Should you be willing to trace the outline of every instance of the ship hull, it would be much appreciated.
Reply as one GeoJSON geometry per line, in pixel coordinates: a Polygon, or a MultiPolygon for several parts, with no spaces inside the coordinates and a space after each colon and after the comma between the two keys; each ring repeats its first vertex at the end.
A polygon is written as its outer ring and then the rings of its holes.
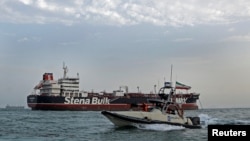
{"type": "MultiPolygon", "coordinates": [[[[113,111],[144,110],[144,111],[153,106],[152,103],[148,103],[148,99],[154,99],[167,100],[168,94],[165,94],[163,90],[166,88],[173,88],[171,86],[169,87],[165,81],[164,85],[166,85],[160,89],[159,94],[146,93],[142,93],[138,92],[136,93],[128,91],[128,86],[121,86],[119,90],[115,90],[111,93],[103,91],[104,92],[96,92],[80,91],[79,86],[80,81],[79,74],[77,74],[77,77],[68,77],[67,74],[68,70],[67,66],[63,65],[64,74],[63,77],[58,79],[59,80],[54,80],[53,73],[44,73],[41,81],[36,85],[35,84],[34,90],[31,94],[27,96],[27,105],[33,110],[59,110],[82,111],[113,111]],[[125,88],[125,91],[121,90],[121,88],[125,88]]],[[[170,97],[170,101],[182,104],[182,109],[195,110],[199,108],[196,104],[196,100],[199,98],[199,94],[191,93],[176,93],[170,97]]],[[[192,88],[178,82],[178,89],[182,89],[187,90],[192,88]]]]}
{"type": "MultiPolygon", "coordinates": [[[[133,110],[137,111],[139,110],[143,110],[143,102],[145,105],[145,102],[149,108],[151,106],[150,105],[147,100],[149,99],[146,97],[137,97],[133,98],[121,97],[87,97],[83,98],[75,97],[69,98],[71,97],[55,96],[46,96],[34,95],[30,95],[27,97],[27,101],[28,107],[29,107],[33,110],[45,110],[66,111],[104,111],[102,110],[111,111],[126,111],[133,110]]],[[[199,106],[195,103],[183,103],[181,107],[185,110],[197,110],[199,106]]]]}
{"type": "Polygon", "coordinates": [[[181,104],[184,110],[198,110],[199,108],[197,104],[195,103],[184,103],[182,104],[181,104]]]}

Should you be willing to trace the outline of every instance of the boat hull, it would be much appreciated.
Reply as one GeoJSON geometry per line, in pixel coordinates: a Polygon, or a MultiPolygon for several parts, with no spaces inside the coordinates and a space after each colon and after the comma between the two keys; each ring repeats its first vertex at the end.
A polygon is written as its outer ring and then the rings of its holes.
{"type": "MultiPolygon", "coordinates": [[[[176,118],[176,116],[167,115],[163,115],[159,114],[153,115],[156,113],[145,112],[141,112],[136,115],[125,115],[129,113],[127,113],[121,114],[113,112],[107,111],[102,111],[101,113],[106,117],[115,125],[119,127],[130,126],[134,126],[144,124],[165,124],[177,126],[181,126],[187,128],[198,129],[202,127],[197,123],[197,125],[194,125],[188,124],[187,119],[180,119],[176,118]],[[143,115],[142,117],[138,117],[139,114],[139,116],[143,115]],[[156,116],[152,118],[152,115],[156,116]],[[169,120],[172,119],[173,119],[173,121],[169,120]]],[[[198,116],[197,118],[196,116],[195,118],[199,120],[198,116]]],[[[190,119],[190,121],[192,120],[194,119],[190,119]]]]}

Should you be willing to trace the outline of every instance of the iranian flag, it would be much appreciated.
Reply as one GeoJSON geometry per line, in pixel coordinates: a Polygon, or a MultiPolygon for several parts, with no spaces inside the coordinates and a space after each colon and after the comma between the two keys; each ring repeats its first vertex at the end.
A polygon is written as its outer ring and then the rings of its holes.
{"type": "Polygon", "coordinates": [[[176,83],[175,88],[178,89],[183,89],[187,90],[191,89],[191,87],[183,84],[179,82],[176,81],[176,83]]]}

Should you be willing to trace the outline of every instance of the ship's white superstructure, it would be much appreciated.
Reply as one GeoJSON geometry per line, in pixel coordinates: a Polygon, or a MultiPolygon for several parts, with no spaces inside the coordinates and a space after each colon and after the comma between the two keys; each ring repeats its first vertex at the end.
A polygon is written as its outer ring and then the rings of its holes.
{"type": "Polygon", "coordinates": [[[43,76],[43,80],[37,85],[36,85],[34,89],[36,90],[40,90],[39,95],[52,96],[63,96],[76,97],[80,97],[84,96],[83,92],[80,92],[79,87],[79,74],[77,74],[77,77],[67,77],[67,73],[68,71],[67,67],[63,66],[64,72],[63,78],[58,79],[57,81],[55,80],[53,80],[53,73],[44,73],[43,76]]]}

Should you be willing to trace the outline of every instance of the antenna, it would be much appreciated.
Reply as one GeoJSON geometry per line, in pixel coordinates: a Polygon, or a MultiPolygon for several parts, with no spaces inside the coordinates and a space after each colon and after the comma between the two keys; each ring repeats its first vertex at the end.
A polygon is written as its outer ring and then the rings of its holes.
{"type": "Polygon", "coordinates": [[[64,62],[63,61],[63,66],[64,74],[63,78],[66,78],[66,75],[68,71],[67,66],[66,67],[64,62]]]}
{"type": "Polygon", "coordinates": [[[173,65],[171,63],[171,73],[170,78],[171,88],[172,86],[172,71],[173,65]]]}

